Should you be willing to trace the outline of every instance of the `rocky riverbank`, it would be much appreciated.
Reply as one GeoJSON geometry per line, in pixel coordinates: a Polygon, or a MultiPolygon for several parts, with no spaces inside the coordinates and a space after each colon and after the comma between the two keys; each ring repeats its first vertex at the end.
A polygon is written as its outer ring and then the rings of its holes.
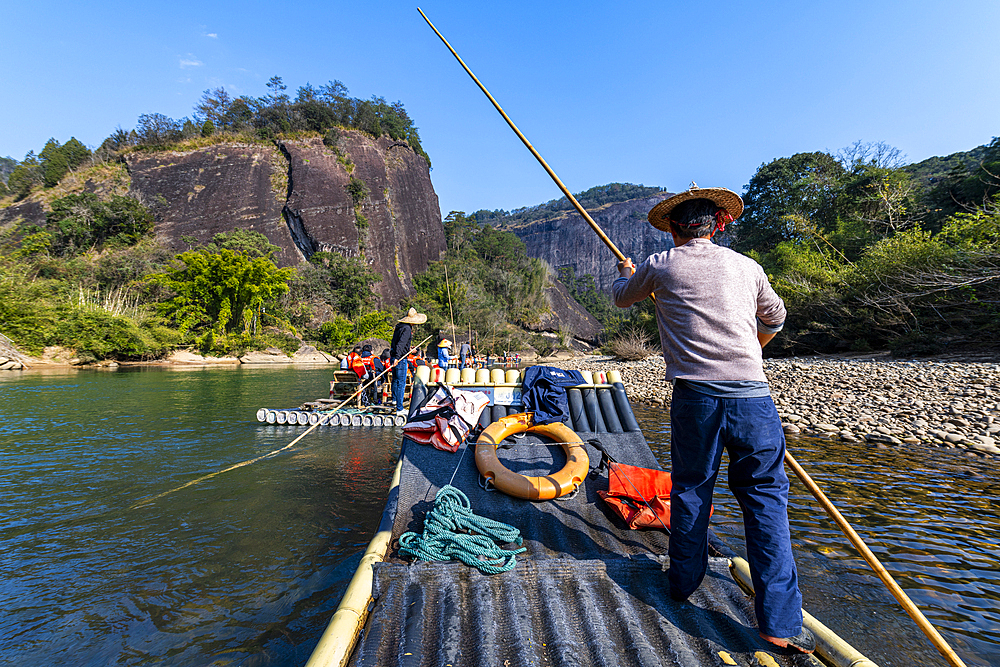
{"type": "Polygon", "coordinates": [[[146,361],[128,361],[118,362],[113,360],[85,361],[78,357],[73,350],[59,347],[50,347],[45,349],[45,353],[39,357],[31,357],[21,353],[5,338],[0,337],[0,370],[27,370],[66,367],[117,368],[121,366],[149,366],[166,365],[189,366],[217,366],[247,364],[258,365],[265,364],[339,364],[341,356],[328,354],[308,345],[303,345],[293,354],[289,356],[281,350],[273,347],[260,351],[247,352],[241,356],[206,356],[187,350],[176,350],[164,358],[146,361]]]}
{"type": "MultiPolygon", "coordinates": [[[[796,358],[766,360],[764,366],[785,432],[789,435],[835,438],[851,442],[864,441],[880,447],[920,444],[965,450],[971,455],[1000,457],[1000,364],[995,361],[918,360],[900,361],[878,358],[856,359],[796,358]]],[[[571,367],[595,371],[620,370],[632,400],[669,406],[670,388],[664,381],[664,363],[659,356],[638,362],[624,362],[607,359],[591,360],[575,363],[571,367]]]]}

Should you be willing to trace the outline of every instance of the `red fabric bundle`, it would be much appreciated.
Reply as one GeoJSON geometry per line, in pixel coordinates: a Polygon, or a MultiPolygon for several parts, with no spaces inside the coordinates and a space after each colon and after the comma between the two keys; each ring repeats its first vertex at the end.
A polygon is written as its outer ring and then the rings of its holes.
{"type": "MultiPolygon", "coordinates": [[[[609,465],[609,487],[607,491],[596,491],[618,515],[622,517],[631,529],[648,528],[670,529],[670,494],[672,486],[670,472],[641,468],[611,461],[609,465]]],[[[710,510],[710,516],[714,509],[714,505],[710,510]]]]}
{"type": "Polygon", "coordinates": [[[613,462],[609,464],[609,487],[607,491],[598,490],[598,494],[604,499],[615,512],[621,516],[632,529],[652,527],[657,528],[670,527],[670,500],[671,482],[670,475],[667,471],[647,469],[613,462]]]}
{"type": "Polygon", "coordinates": [[[409,429],[405,431],[406,436],[415,441],[421,444],[431,444],[433,435],[437,432],[436,427],[429,428],[409,429]]]}

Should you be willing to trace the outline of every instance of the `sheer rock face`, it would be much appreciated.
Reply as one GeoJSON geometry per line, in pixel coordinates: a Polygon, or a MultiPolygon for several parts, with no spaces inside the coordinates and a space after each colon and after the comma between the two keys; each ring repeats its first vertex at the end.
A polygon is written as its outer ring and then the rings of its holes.
{"type": "Polygon", "coordinates": [[[0,230],[4,230],[13,229],[18,226],[36,225],[41,226],[45,226],[46,212],[44,205],[39,201],[27,201],[4,208],[0,209],[0,230]]]}
{"type": "Polygon", "coordinates": [[[295,265],[305,258],[297,247],[282,216],[287,162],[276,146],[265,144],[220,144],[188,152],[139,152],[129,154],[126,159],[131,177],[132,191],[154,213],[156,234],[159,240],[176,252],[186,250],[191,246],[183,237],[190,237],[198,244],[208,243],[215,234],[242,228],[262,233],[280,249],[275,259],[282,266],[295,265]]]}
{"type": "Polygon", "coordinates": [[[308,244],[310,252],[331,251],[350,256],[363,255],[372,269],[384,278],[375,288],[384,297],[396,300],[412,291],[411,276],[425,270],[429,262],[438,260],[446,245],[437,196],[433,190],[426,162],[403,143],[384,137],[375,141],[360,133],[343,131],[337,147],[341,157],[317,139],[284,143],[283,148],[290,162],[290,191],[285,211],[290,228],[300,244],[308,244]],[[356,209],[348,190],[351,177],[362,181],[369,192],[356,209]],[[354,164],[350,174],[345,164],[354,164]],[[367,221],[367,228],[359,215],[367,221]]]}
{"type": "MultiPolygon", "coordinates": [[[[582,217],[574,211],[558,213],[551,218],[534,221],[523,225],[505,227],[524,241],[529,255],[543,259],[554,268],[572,267],[577,277],[589,274],[594,276],[599,289],[610,294],[611,284],[618,275],[616,258],[582,217]]],[[[636,266],[650,255],[672,248],[673,244],[669,233],[657,230],[648,223],[646,216],[655,205],[673,194],[663,193],[654,196],[605,205],[588,212],[624,255],[632,258],[636,266]]]]}
{"type": "Polygon", "coordinates": [[[280,249],[275,258],[281,266],[295,265],[319,251],[330,251],[353,257],[363,256],[366,263],[384,279],[374,287],[385,303],[394,303],[412,292],[412,274],[421,272],[446,249],[437,196],[434,192],[426,161],[404,144],[385,137],[376,140],[358,131],[342,130],[337,153],[325,146],[319,138],[283,142],[278,146],[267,144],[221,144],[188,152],[133,153],[127,157],[133,191],[155,212],[157,237],[177,252],[189,247],[182,237],[190,236],[200,243],[208,242],[214,234],[240,228],[261,232],[280,249]],[[352,176],[364,182],[369,194],[358,204],[357,211],[368,223],[360,223],[348,186],[352,176]]]}
{"type": "Polygon", "coordinates": [[[596,342],[603,328],[599,321],[571,296],[566,288],[561,282],[554,280],[544,291],[549,308],[549,312],[543,313],[538,322],[534,324],[529,324],[526,328],[533,331],[568,332],[575,338],[592,343],[596,342]]]}

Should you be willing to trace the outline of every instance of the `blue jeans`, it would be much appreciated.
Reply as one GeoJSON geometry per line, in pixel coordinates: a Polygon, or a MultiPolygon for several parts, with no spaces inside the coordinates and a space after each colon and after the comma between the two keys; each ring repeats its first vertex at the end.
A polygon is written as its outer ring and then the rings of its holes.
{"type": "Polygon", "coordinates": [[[393,369],[393,377],[391,386],[392,398],[395,403],[396,410],[399,411],[403,409],[404,396],[408,366],[408,361],[404,359],[399,362],[393,369]]]}
{"type": "Polygon", "coordinates": [[[706,573],[708,558],[708,525],[713,493],[724,448],[729,454],[729,486],[742,508],[749,564],[755,591],[755,611],[760,631],[773,637],[791,637],[800,633],[802,621],[801,603],[787,517],[788,480],[783,464],[785,441],[779,417],[771,398],[714,398],[684,387],[675,386],[671,406],[671,532],[669,545],[670,567],[668,574],[672,597],[684,599],[699,586],[706,573]]]}

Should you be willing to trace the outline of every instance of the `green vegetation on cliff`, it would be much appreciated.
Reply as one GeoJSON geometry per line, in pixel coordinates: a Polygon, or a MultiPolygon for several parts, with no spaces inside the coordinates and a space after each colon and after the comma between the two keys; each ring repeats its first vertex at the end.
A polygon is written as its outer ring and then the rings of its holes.
{"type": "Polygon", "coordinates": [[[544,292],[549,280],[549,269],[542,262],[527,255],[525,244],[512,233],[499,231],[488,225],[479,224],[474,218],[453,210],[444,221],[448,249],[441,261],[432,263],[424,273],[414,276],[414,286],[418,292],[411,304],[428,315],[428,328],[452,336],[452,320],[457,336],[470,328],[480,333],[479,343],[481,351],[495,353],[510,349],[520,349],[529,344],[544,351],[553,345],[538,336],[527,335],[509,324],[526,325],[535,322],[547,306],[544,292]]]}
{"type": "Polygon", "coordinates": [[[223,88],[206,90],[193,112],[194,122],[186,118],[175,120],[161,114],[145,114],[139,117],[136,128],[130,132],[119,130],[105,141],[101,148],[116,151],[131,147],[159,150],[187,141],[213,138],[217,141],[228,136],[268,140],[305,132],[322,135],[335,128],[354,128],[376,137],[386,135],[395,141],[405,141],[415,152],[429,160],[421,146],[417,129],[400,102],[389,103],[382,97],[374,96],[368,100],[349,97],[347,88],[340,81],[332,81],[317,88],[308,83],[299,88],[293,100],[286,92],[287,88],[281,77],[274,76],[268,81],[269,94],[259,97],[246,96],[233,97],[223,88]]]}
{"type": "Polygon", "coordinates": [[[798,154],[762,165],[745,190],[746,213],[727,233],[730,246],[759,260],[788,307],[789,316],[784,333],[772,342],[774,352],[799,353],[893,349],[900,354],[925,354],[978,346],[995,346],[1000,332],[1000,205],[1000,180],[992,178],[1000,145],[996,140],[982,153],[984,162],[973,167],[959,161],[942,180],[925,171],[917,180],[916,172],[901,165],[898,151],[881,144],[857,144],[835,156],[824,152],[798,154]],[[946,196],[954,203],[949,209],[940,204],[946,196]]]}
{"type": "Polygon", "coordinates": [[[37,157],[33,151],[29,151],[23,161],[4,165],[6,188],[0,191],[0,196],[11,194],[18,199],[24,198],[34,189],[41,186],[48,188],[54,187],[71,170],[79,167],[89,160],[92,152],[74,137],[61,145],[53,138],[48,141],[37,157]]]}
{"type": "Polygon", "coordinates": [[[299,88],[294,99],[289,95],[281,77],[274,76],[267,83],[269,93],[260,97],[246,95],[234,97],[223,88],[206,90],[195,107],[191,118],[174,119],[158,112],[139,116],[135,129],[127,131],[119,127],[92,154],[88,148],[73,137],[64,144],[50,138],[39,154],[31,151],[20,161],[0,157],[0,198],[13,195],[15,200],[21,200],[38,189],[55,187],[67,173],[93,162],[117,158],[121,153],[132,150],[167,150],[190,149],[228,141],[270,142],[276,139],[304,136],[333,136],[338,128],[358,129],[377,138],[385,135],[398,142],[404,142],[430,165],[430,159],[421,146],[418,130],[401,102],[388,103],[384,97],[374,96],[368,100],[349,97],[347,88],[339,81],[331,81],[317,88],[308,83],[299,88]]]}

